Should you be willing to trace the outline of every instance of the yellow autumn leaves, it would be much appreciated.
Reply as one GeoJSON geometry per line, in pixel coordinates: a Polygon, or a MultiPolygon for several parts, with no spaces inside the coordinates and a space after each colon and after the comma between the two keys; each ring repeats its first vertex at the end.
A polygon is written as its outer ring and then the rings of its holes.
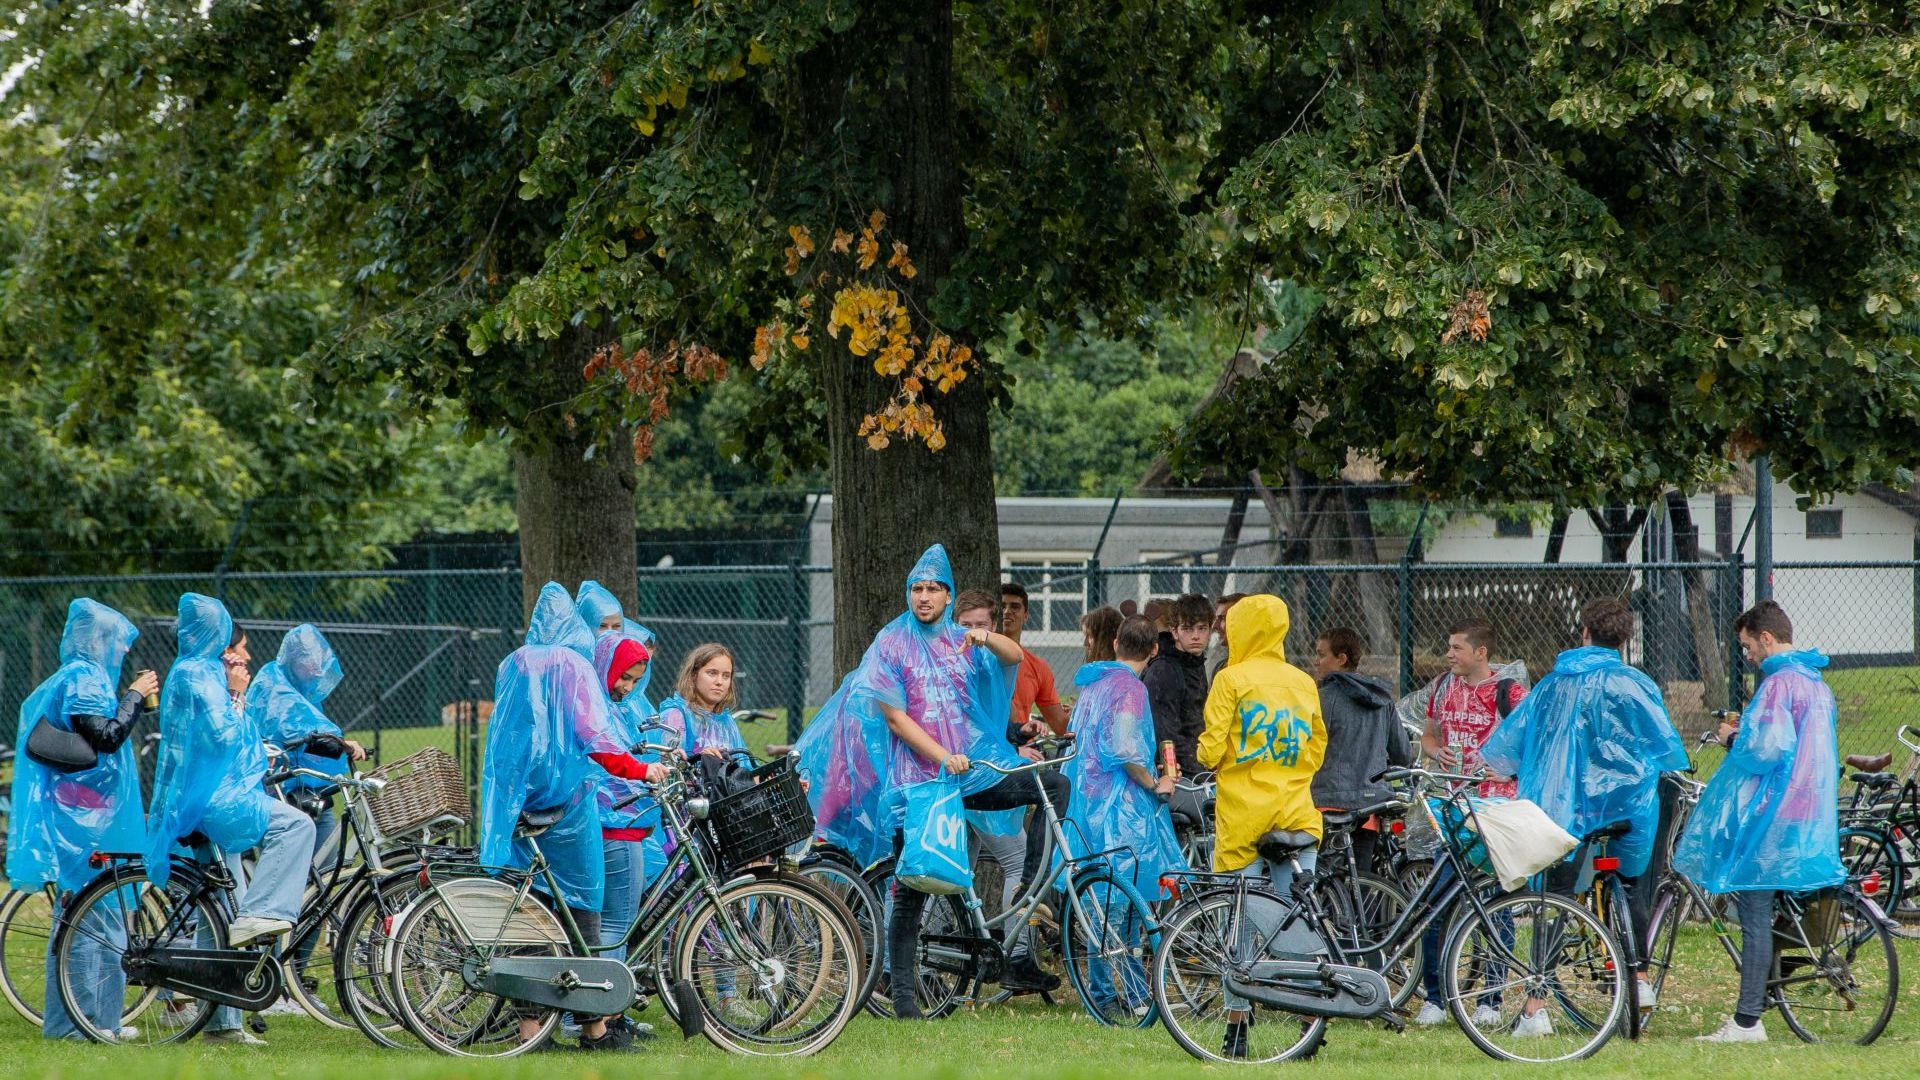
{"type": "MultiPolygon", "coordinates": [[[[895,438],[919,441],[935,452],[947,445],[943,427],[924,396],[930,390],[945,394],[964,381],[977,364],[971,349],[942,333],[916,334],[914,316],[900,289],[919,274],[903,241],[884,237],[887,216],[876,208],[858,234],[836,228],[827,249],[834,263],[819,267],[815,278],[832,289],[826,332],[836,342],[844,336],[848,352],[858,358],[870,358],[877,376],[895,380],[893,393],[884,408],[863,418],[859,433],[875,451],[888,447],[895,438]],[[889,253],[884,265],[880,262],[883,249],[889,253]]],[[[785,318],[777,318],[757,328],[752,363],[757,370],[789,350],[804,352],[810,346],[815,294],[809,290],[787,309],[799,325],[791,331],[785,318]]],[[[807,227],[794,224],[787,229],[790,243],[785,250],[785,273],[794,278],[818,250],[807,227]]]]}

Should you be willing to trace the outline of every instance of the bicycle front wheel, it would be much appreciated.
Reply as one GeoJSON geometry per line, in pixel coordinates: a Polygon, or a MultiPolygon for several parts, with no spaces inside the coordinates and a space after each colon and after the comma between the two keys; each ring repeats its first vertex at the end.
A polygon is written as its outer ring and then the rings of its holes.
{"type": "Polygon", "coordinates": [[[493,880],[467,879],[423,895],[399,919],[388,954],[391,973],[390,999],[408,1030],[432,1050],[456,1057],[511,1057],[537,1048],[548,1040],[560,1017],[557,1010],[524,1004],[469,986],[464,975],[469,967],[483,967],[492,956],[560,956],[566,954],[566,936],[556,916],[529,895],[515,904],[516,889],[493,880]],[[502,946],[493,951],[476,944],[476,938],[490,945],[498,936],[502,946]],[[503,936],[498,929],[503,918],[511,923],[503,936]],[[463,921],[475,925],[471,939],[463,921]]]}
{"type": "Polygon", "coordinates": [[[705,1015],[704,1032],[718,1047],[733,1053],[766,1056],[794,1056],[814,1053],[833,1042],[862,1003],[857,991],[865,969],[857,932],[837,906],[804,884],[777,880],[746,881],[723,890],[718,903],[703,903],[688,918],[680,934],[676,968],[692,986],[705,1015]]]}
{"type": "Polygon", "coordinates": [[[46,890],[10,890],[0,902],[0,992],[17,1012],[34,1026],[41,1024],[48,990],[46,961],[54,928],[51,902],[46,890]]]}
{"type": "Polygon", "coordinates": [[[1234,957],[1246,949],[1248,941],[1265,939],[1247,923],[1249,906],[1262,903],[1277,906],[1282,902],[1269,894],[1249,893],[1244,906],[1236,902],[1235,890],[1223,889],[1205,893],[1177,905],[1162,924],[1160,943],[1154,953],[1151,981],[1157,1013],[1174,1040],[1192,1056],[1204,1061],[1237,1064],[1263,1064],[1309,1058],[1321,1047],[1327,1018],[1294,1014],[1257,1003],[1229,1002],[1223,980],[1236,969],[1234,957]],[[1243,1010],[1246,1020],[1234,1023],[1243,1010]]]}
{"type": "Polygon", "coordinates": [[[1144,901],[1132,887],[1104,872],[1075,879],[1067,909],[1061,913],[1061,949],[1069,977],[1088,1014],[1103,1024],[1120,1027],[1146,1027],[1154,1023],[1153,997],[1146,968],[1158,943],[1159,930],[1144,901]]]}
{"type": "Polygon", "coordinates": [[[1850,889],[1835,897],[1805,901],[1792,941],[1775,935],[1773,981],[1779,1009],[1789,1028],[1803,1041],[1870,1044],[1885,1030],[1897,1003],[1899,984],[1897,954],[1893,935],[1882,917],[1850,889]]]}
{"type": "Polygon", "coordinates": [[[391,974],[386,963],[393,928],[403,910],[421,892],[416,871],[403,869],[386,876],[348,905],[339,927],[333,965],[333,999],[343,1016],[377,1045],[398,1049],[408,1048],[402,1037],[406,1030],[391,999],[391,974]]]}
{"type": "Polygon", "coordinates": [[[878,897],[864,879],[857,868],[837,857],[824,856],[800,867],[800,873],[840,900],[853,920],[864,947],[866,963],[858,994],[862,1002],[870,995],[879,976],[882,952],[883,908],[878,897]]]}
{"type": "Polygon", "coordinates": [[[1456,1022],[1477,1046],[1496,1059],[1527,1062],[1577,1061],[1594,1053],[1619,1029],[1626,1000],[1627,963],[1615,936],[1586,908],[1559,895],[1532,892],[1507,895],[1485,904],[1485,914],[1465,908],[1445,948],[1446,996],[1456,1022]]]}

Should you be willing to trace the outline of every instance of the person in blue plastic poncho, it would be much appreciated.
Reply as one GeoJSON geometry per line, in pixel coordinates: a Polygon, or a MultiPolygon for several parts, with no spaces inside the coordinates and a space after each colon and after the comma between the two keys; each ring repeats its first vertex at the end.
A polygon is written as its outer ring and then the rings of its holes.
{"type": "MultiPolygon", "coordinates": [[[[26,698],[19,713],[6,860],[8,883],[22,891],[54,886],[56,914],[99,872],[87,860],[94,851],[139,852],[147,846],[139,781],[129,735],[140,714],[142,699],[159,688],[155,672],[140,671],[126,690],[118,691],[122,663],[139,632],[118,612],[89,598],[72,600],[60,644],[61,666],[26,698]],[[58,756],[44,756],[29,748],[29,740],[42,724],[62,734],[58,756]]],[[[116,1030],[122,1013],[126,979],[117,958],[125,943],[125,927],[103,907],[96,907],[69,952],[76,985],[86,988],[90,998],[81,1005],[96,1030],[116,1030]]],[[[46,1038],[80,1038],[57,983],[51,936],[45,965],[47,994],[41,1031],[46,1038]]],[[[137,1037],[137,1029],[120,1029],[124,1038],[137,1037]]]]}
{"type": "Polygon", "coordinates": [[[1792,622],[1777,602],[1763,601],[1739,616],[1734,625],[1745,657],[1760,669],[1761,681],[1736,724],[1722,724],[1718,737],[1729,744],[1729,753],[1709,781],[1678,842],[1672,866],[1709,891],[1734,895],[1742,931],[1740,991],[1734,1015],[1704,1041],[1744,1043],[1767,1040],[1761,1021],[1771,960],[1775,892],[1804,892],[1841,884],[1847,875],[1839,855],[1838,770],[1835,697],[1819,672],[1829,661],[1819,651],[1794,648],[1792,622]]]}
{"type": "MultiPolygon", "coordinates": [[[[261,736],[235,700],[229,678],[229,655],[244,656],[244,637],[219,599],[188,592],[179,599],[177,628],[178,655],[167,676],[161,700],[161,741],[150,810],[146,866],[151,880],[164,885],[174,845],[192,840],[197,858],[208,859],[207,844],[217,845],[233,866],[249,848],[260,848],[252,872],[235,891],[239,905],[226,943],[236,948],[288,932],[300,913],[315,837],[315,822],[294,807],[267,796],[261,785],[268,766],[261,736]]],[[[221,1007],[207,1028],[207,1040],[254,1044],[261,1042],[241,1029],[237,1011],[221,1007]]]]}
{"type": "MultiPolygon", "coordinates": [[[[1007,777],[971,767],[976,758],[1012,767],[1021,761],[1006,738],[1006,683],[1012,679],[1022,658],[1018,644],[989,630],[963,630],[949,616],[955,586],[945,549],[936,543],[924,552],[906,578],[907,610],[880,630],[858,666],[823,707],[800,740],[801,768],[822,834],[868,863],[899,847],[904,787],[946,774],[954,777],[970,809],[1005,809],[1038,804],[1040,783],[1045,783],[1057,806],[1066,803],[1066,781],[1050,770],[1007,777]]],[[[919,926],[926,894],[895,886],[888,944],[895,1013],[905,1020],[922,1016],[913,995],[919,926]]],[[[1059,982],[1028,962],[1029,970],[1009,969],[1002,988],[1054,988],[1059,982]]],[[[1025,874],[1036,873],[1044,841],[1036,831],[1029,843],[1025,874]]]]}
{"type": "MultiPolygon", "coordinates": [[[[1606,854],[1619,859],[1618,871],[1634,927],[1646,928],[1648,889],[1639,884],[1653,853],[1659,821],[1660,773],[1685,770],[1690,764],[1656,683],[1624,662],[1620,650],[1633,633],[1633,612],[1618,599],[1605,598],[1586,604],[1581,613],[1583,647],[1560,653],[1554,667],[1496,728],[1481,749],[1482,760],[1493,774],[1517,779],[1517,797],[1532,801],[1576,839],[1620,822],[1631,826],[1626,834],[1607,843],[1606,854]]],[[[1547,876],[1547,888],[1568,892],[1575,888],[1581,866],[1570,862],[1547,876]]],[[[1638,966],[1640,1008],[1646,1012],[1656,1005],[1644,956],[1638,966]]],[[[1521,1024],[1550,1024],[1539,1009],[1529,1010],[1521,1024]]]]}
{"type": "MultiPolygon", "coordinates": [[[[592,662],[594,639],[563,586],[549,581],[538,596],[524,645],[504,659],[498,669],[482,774],[480,821],[480,859],[486,865],[528,866],[534,843],[514,837],[521,813],[562,810],[565,816],[536,839],[578,927],[587,940],[599,940],[605,868],[596,790],[600,770],[625,780],[660,780],[664,767],[635,760],[612,719],[609,695],[592,662]]],[[[582,1025],[582,1049],[625,1049],[631,1037],[598,1019],[582,1025]]],[[[523,1023],[523,1035],[534,1025],[523,1023]]]]}
{"type": "MultiPolygon", "coordinates": [[[[623,942],[634,921],[646,881],[644,847],[659,830],[660,808],[643,781],[620,778],[602,769],[597,796],[601,834],[604,850],[605,883],[601,914],[601,944],[611,946],[623,942]]],[[[595,643],[594,668],[611,701],[610,722],[620,744],[630,749],[644,741],[661,742],[658,737],[644,736],[642,730],[651,720],[642,689],[650,672],[651,656],[644,644],[623,632],[605,634],[595,643]]],[[[617,948],[607,955],[624,960],[624,949],[617,948]]]]}
{"type": "Polygon", "coordinates": [[[727,646],[709,642],[694,647],[683,660],[675,685],[675,693],[661,701],[657,710],[658,721],[666,726],[688,755],[703,752],[725,757],[734,751],[746,749],[746,740],[732,714],[737,702],[734,678],[735,656],[727,646]]]}
{"type": "MultiPolygon", "coordinates": [[[[337,776],[349,772],[349,761],[364,761],[368,754],[357,741],[345,738],[339,726],[323,711],[324,702],[344,678],[337,655],[320,630],[311,624],[302,624],[289,631],[282,640],[276,659],[266,664],[252,680],[245,697],[246,719],[264,740],[285,747],[304,740],[310,745],[289,755],[287,764],[337,776]]],[[[330,798],[304,807],[316,817],[316,851],[324,851],[338,826],[330,798]]],[[[298,794],[327,787],[322,780],[295,776],[281,785],[281,792],[298,803],[298,794]]]]}
{"type": "MultiPolygon", "coordinates": [[[[1149,901],[1162,898],[1161,876],[1185,867],[1164,799],[1174,790],[1174,776],[1155,777],[1152,713],[1147,688],[1139,676],[1156,651],[1158,631],[1150,619],[1135,615],[1123,620],[1113,645],[1117,661],[1083,664],[1072,680],[1078,692],[1070,722],[1077,752],[1063,770],[1073,789],[1066,815],[1085,842],[1088,853],[1104,851],[1115,874],[1125,878],[1149,901]]],[[[1104,1013],[1117,1002],[1130,1011],[1149,1008],[1151,991],[1139,959],[1127,956],[1116,974],[1106,962],[1093,965],[1091,992],[1104,1013]]],[[[1113,927],[1137,947],[1143,926],[1113,927]]]]}

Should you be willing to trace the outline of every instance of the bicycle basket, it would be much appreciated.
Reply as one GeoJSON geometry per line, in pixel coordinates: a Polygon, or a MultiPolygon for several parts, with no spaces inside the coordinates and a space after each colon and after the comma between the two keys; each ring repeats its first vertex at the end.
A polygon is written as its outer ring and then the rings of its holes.
{"type": "Polygon", "coordinates": [[[713,801],[707,818],[698,824],[726,874],[811,838],[815,822],[792,758],[783,758],[752,771],[752,786],[713,801]]]}
{"type": "Polygon", "coordinates": [[[385,781],[384,789],[365,795],[366,823],[377,842],[421,832],[445,832],[467,826],[472,817],[471,801],[461,769],[453,757],[436,747],[429,747],[372,771],[369,775],[385,781]]]}

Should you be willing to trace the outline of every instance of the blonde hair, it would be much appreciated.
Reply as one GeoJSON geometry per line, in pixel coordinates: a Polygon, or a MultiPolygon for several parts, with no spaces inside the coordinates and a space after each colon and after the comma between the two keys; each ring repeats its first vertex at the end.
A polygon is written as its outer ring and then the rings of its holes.
{"type": "Polygon", "coordinates": [[[736,670],[739,662],[730,649],[722,644],[709,642],[698,645],[684,659],[676,680],[676,691],[690,706],[706,711],[730,711],[737,705],[737,682],[730,682],[727,697],[711,709],[706,704],[696,691],[695,680],[697,673],[713,660],[724,655],[736,670]]]}

